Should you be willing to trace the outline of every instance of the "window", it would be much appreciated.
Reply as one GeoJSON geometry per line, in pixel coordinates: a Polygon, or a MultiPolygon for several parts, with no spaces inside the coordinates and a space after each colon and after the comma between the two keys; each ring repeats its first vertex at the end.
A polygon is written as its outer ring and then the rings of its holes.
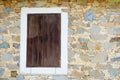
{"type": "Polygon", "coordinates": [[[68,16],[66,12],[62,12],[61,8],[23,8],[21,11],[21,45],[20,62],[20,69],[21,73],[25,74],[29,73],[30,74],[66,74],[67,72],[67,30],[68,20],[68,16]]]}

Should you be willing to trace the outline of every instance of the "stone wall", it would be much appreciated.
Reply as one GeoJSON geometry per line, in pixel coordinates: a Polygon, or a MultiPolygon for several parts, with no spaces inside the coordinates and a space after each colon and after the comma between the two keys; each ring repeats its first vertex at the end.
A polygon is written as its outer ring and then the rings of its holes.
{"type": "Polygon", "coordinates": [[[21,2],[17,2],[17,0],[12,0],[12,4],[4,3],[0,3],[0,80],[120,80],[120,7],[107,5],[103,4],[93,3],[95,4],[78,5],[77,3],[73,3],[71,2],[67,4],[65,3],[61,5],[51,3],[47,3],[44,1],[37,1],[35,0],[35,2],[30,4],[25,1],[21,2]],[[66,10],[69,14],[68,45],[68,74],[66,75],[41,75],[43,74],[37,75],[25,75],[21,74],[19,70],[20,52],[20,9],[23,7],[67,7],[68,9],[66,10]]]}

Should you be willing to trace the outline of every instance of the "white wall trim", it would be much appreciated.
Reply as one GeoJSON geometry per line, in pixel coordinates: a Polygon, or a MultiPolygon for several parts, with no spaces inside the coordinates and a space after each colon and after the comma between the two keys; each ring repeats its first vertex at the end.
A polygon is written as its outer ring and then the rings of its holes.
{"type": "Polygon", "coordinates": [[[67,39],[68,23],[68,14],[66,12],[62,12],[62,10],[61,10],[62,8],[22,8],[21,13],[21,34],[20,45],[21,43],[20,47],[21,45],[20,50],[20,72],[23,74],[67,74],[68,63],[67,58],[68,54],[67,56],[67,39]],[[61,15],[61,67],[59,68],[54,67],[50,68],[46,67],[33,67],[35,68],[26,67],[26,56],[27,52],[26,54],[27,50],[26,52],[27,39],[26,41],[27,35],[27,14],[35,14],[33,13],[37,14],[46,13],[60,13],[61,15]]]}

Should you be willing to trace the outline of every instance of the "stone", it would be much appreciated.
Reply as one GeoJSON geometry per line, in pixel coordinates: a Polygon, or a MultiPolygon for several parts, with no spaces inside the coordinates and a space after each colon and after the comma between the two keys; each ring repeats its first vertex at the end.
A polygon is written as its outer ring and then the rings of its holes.
{"type": "Polygon", "coordinates": [[[14,59],[14,61],[20,61],[20,56],[16,56],[12,59],[14,59]]]}
{"type": "Polygon", "coordinates": [[[104,74],[101,72],[97,70],[91,70],[89,71],[90,77],[92,77],[98,79],[103,78],[104,74]]]}
{"type": "Polygon", "coordinates": [[[9,48],[10,47],[8,43],[6,42],[4,42],[0,44],[0,48],[9,48]]]}
{"type": "Polygon", "coordinates": [[[113,49],[114,47],[114,43],[111,43],[107,42],[102,44],[102,48],[104,48],[106,50],[113,49]]]}
{"type": "Polygon", "coordinates": [[[87,43],[81,43],[77,46],[80,48],[86,50],[88,50],[87,43]]]}
{"type": "Polygon", "coordinates": [[[10,29],[10,33],[15,34],[20,34],[20,28],[18,27],[13,27],[11,28],[10,29]]]}
{"type": "Polygon", "coordinates": [[[120,22],[120,18],[117,18],[113,21],[117,22],[120,22]]]}
{"type": "Polygon", "coordinates": [[[61,75],[57,76],[54,76],[54,80],[68,80],[68,77],[66,76],[61,76],[63,75],[59,76],[61,75]]]}
{"type": "Polygon", "coordinates": [[[4,9],[3,8],[3,12],[13,12],[13,9],[9,7],[4,9]]]}
{"type": "Polygon", "coordinates": [[[0,78],[0,80],[10,80],[7,78],[0,78]]]}
{"type": "Polygon", "coordinates": [[[3,22],[5,26],[7,26],[11,24],[10,21],[6,20],[3,22]]]}
{"type": "Polygon", "coordinates": [[[16,77],[18,75],[17,71],[11,71],[11,77],[16,77]]]}
{"type": "Polygon", "coordinates": [[[4,40],[4,36],[0,36],[0,40],[4,40]]]}
{"type": "Polygon", "coordinates": [[[86,21],[92,21],[96,20],[96,18],[95,14],[93,10],[90,9],[86,11],[84,15],[85,22],[86,21]]]}
{"type": "Polygon", "coordinates": [[[0,27],[0,33],[6,32],[6,28],[4,27],[0,27]]]}
{"type": "Polygon", "coordinates": [[[85,26],[90,27],[91,26],[90,23],[86,23],[88,24],[85,26]]]}
{"type": "Polygon", "coordinates": [[[112,58],[111,60],[112,62],[119,61],[120,61],[120,57],[115,57],[117,58],[112,58]]]}
{"type": "Polygon", "coordinates": [[[118,76],[119,74],[119,69],[115,69],[112,68],[108,69],[108,73],[112,76],[118,76]]]}
{"type": "Polygon", "coordinates": [[[12,36],[12,40],[18,42],[20,42],[20,36],[12,36]]]}
{"type": "Polygon", "coordinates": [[[81,72],[75,71],[74,70],[73,75],[79,78],[82,78],[86,76],[81,72]]]}
{"type": "Polygon", "coordinates": [[[24,80],[24,77],[21,75],[17,75],[16,78],[18,80],[24,80]]]}
{"type": "Polygon", "coordinates": [[[93,26],[89,29],[90,34],[91,33],[92,34],[96,34],[100,33],[101,28],[99,26],[95,25],[93,26]]]}
{"type": "Polygon", "coordinates": [[[3,53],[2,55],[2,59],[5,60],[9,61],[10,60],[12,59],[12,55],[11,54],[3,53]]]}
{"type": "Polygon", "coordinates": [[[90,39],[84,38],[80,38],[77,40],[81,43],[87,43],[89,40],[90,39]]]}
{"type": "MultiPolygon", "coordinates": [[[[4,74],[5,70],[4,68],[0,68],[0,76],[2,76],[4,74]]],[[[0,80],[1,80],[1,79],[0,78],[0,80]]]]}
{"type": "Polygon", "coordinates": [[[16,65],[18,64],[13,64],[9,63],[8,65],[7,63],[7,68],[10,69],[17,69],[20,68],[16,65]]]}
{"type": "Polygon", "coordinates": [[[86,31],[82,28],[77,28],[77,32],[78,34],[82,34],[86,31]]]}
{"type": "Polygon", "coordinates": [[[117,35],[119,35],[120,33],[120,28],[118,27],[119,28],[114,28],[108,29],[108,34],[117,35]]]}
{"type": "Polygon", "coordinates": [[[96,63],[103,63],[107,61],[108,60],[108,56],[105,52],[101,52],[97,54],[92,58],[91,57],[91,62],[96,63]]]}
{"type": "Polygon", "coordinates": [[[100,21],[105,22],[109,20],[109,17],[105,16],[103,16],[99,18],[100,21]]]}
{"type": "Polygon", "coordinates": [[[107,35],[99,34],[90,34],[90,38],[93,40],[99,40],[99,41],[103,40],[107,40],[108,36],[107,38],[107,35]]]}
{"type": "Polygon", "coordinates": [[[108,15],[120,15],[120,12],[114,12],[110,11],[112,12],[107,12],[108,15]]]}
{"type": "Polygon", "coordinates": [[[75,30],[74,29],[70,29],[69,27],[68,31],[68,35],[72,35],[75,34],[75,30]]]}
{"type": "Polygon", "coordinates": [[[88,62],[90,60],[90,56],[83,54],[81,54],[80,57],[80,59],[86,62],[88,62]]]}
{"type": "Polygon", "coordinates": [[[13,47],[17,49],[21,48],[20,47],[20,44],[16,43],[13,43],[13,47]]]}
{"type": "Polygon", "coordinates": [[[69,48],[68,51],[68,60],[71,60],[75,54],[74,55],[74,51],[69,48]]]}
{"type": "Polygon", "coordinates": [[[120,37],[113,37],[115,38],[111,38],[110,41],[111,42],[120,42],[120,37]]]}

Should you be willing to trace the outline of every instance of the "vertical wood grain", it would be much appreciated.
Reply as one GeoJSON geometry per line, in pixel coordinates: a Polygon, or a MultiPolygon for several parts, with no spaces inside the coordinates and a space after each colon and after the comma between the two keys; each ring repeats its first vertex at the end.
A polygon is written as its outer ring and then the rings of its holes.
{"type": "Polygon", "coordinates": [[[27,28],[28,26],[27,35],[27,67],[60,67],[60,60],[61,62],[60,58],[61,54],[60,56],[61,50],[61,15],[59,14],[28,14],[28,23],[27,28]]]}

